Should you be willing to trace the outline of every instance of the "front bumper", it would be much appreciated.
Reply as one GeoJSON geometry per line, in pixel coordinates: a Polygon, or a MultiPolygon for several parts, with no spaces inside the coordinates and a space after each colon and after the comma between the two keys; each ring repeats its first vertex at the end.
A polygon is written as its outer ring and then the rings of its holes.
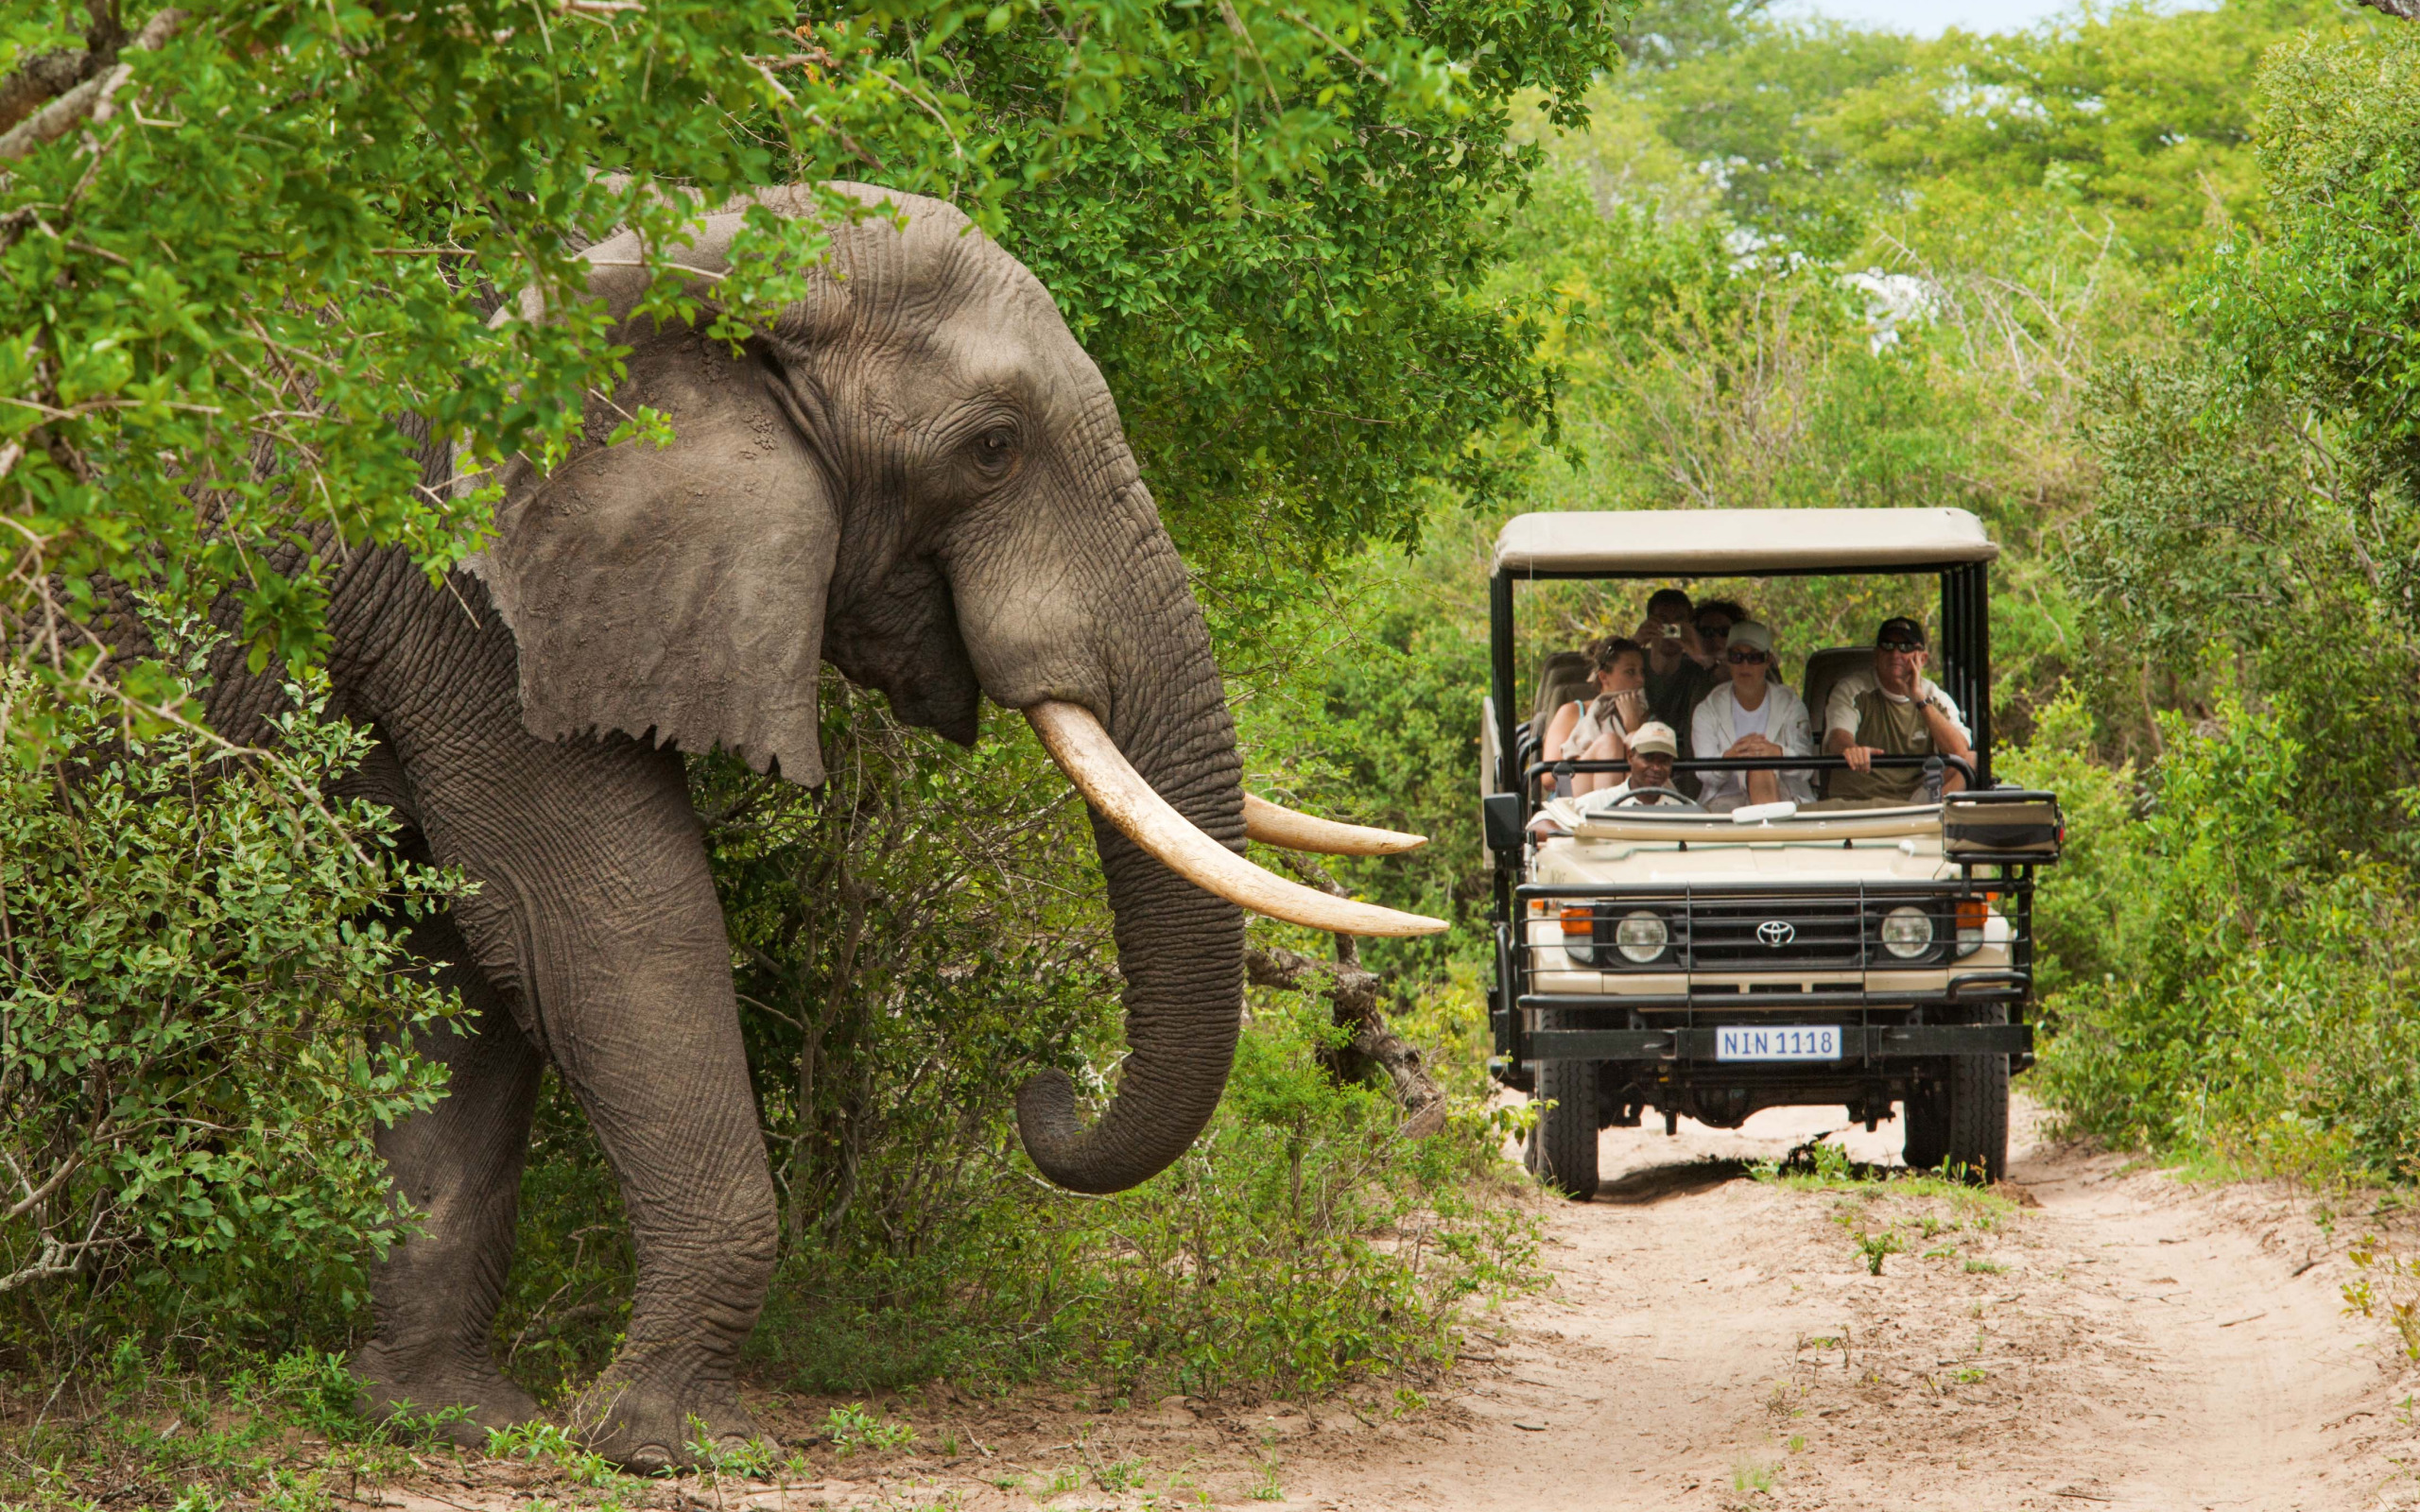
{"type": "MultiPolygon", "coordinates": [[[[1841,1024],[1841,1057],[1830,1065],[1843,1067],[1892,1058],[2004,1055],[2030,1059],[2033,1047],[2033,1025],[2015,1024],[1841,1024]]],[[[1709,1026],[1635,1029],[1531,1029],[1525,1039],[1530,1060],[1650,1060],[1718,1063],[1729,1068],[1771,1064],[1804,1066],[1808,1062],[1715,1062],[1717,1027],[1709,1026]]],[[[1832,1022],[1801,1018],[1792,1022],[1832,1022]]]]}

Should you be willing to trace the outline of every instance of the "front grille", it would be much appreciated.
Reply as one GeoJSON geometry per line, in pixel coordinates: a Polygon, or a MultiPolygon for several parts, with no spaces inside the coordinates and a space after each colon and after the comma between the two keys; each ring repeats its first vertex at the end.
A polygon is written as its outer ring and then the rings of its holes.
{"type": "Polygon", "coordinates": [[[1685,901],[1689,969],[1699,971],[1855,971],[1865,964],[1864,945],[1869,926],[1864,906],[1855,898],[1774,897],[1696,897],[1685,901]]]}
{"type": "MultiPolygon", "coordinates": [[[[1837,893],[1744,889],[1697,889],[1670,894],[1627,893],[1620,897],[1567,905],[1590,913],[1587,943],[1571,954],[1576,961],[1616,971],[1681,971],[1710,973],[1799,974],[1918,969],[1945,961],[1955,938],[1955,919],[1948,895],[1898,890],[1837,893]],[[1881,920],[1893,910],[1913,904],[1932,917],[1935,945],[1914,959],[1901,959],[1880,946],[1881,920]],[[1651,961],[1629,961],[1619,952],[1616,931],[1621,919],[1645,911],[1664,921],[1668,946],[1651,961]]],[[[1566,922],[1565,948],[1575,943],[1566,922]]]]}

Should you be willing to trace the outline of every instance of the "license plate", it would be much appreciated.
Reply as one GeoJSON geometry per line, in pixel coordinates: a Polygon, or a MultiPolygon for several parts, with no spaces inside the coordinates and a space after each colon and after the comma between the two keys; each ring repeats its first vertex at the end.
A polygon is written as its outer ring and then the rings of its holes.
{"type": "Polygon", "coordinates": [[[1773,1026],[1717,1027],[1717,1060],[1721,1061],[1829,1061],[1841,1059],[1841,1031],[1839,1025],[1781,1025],[1773,1026]]]}

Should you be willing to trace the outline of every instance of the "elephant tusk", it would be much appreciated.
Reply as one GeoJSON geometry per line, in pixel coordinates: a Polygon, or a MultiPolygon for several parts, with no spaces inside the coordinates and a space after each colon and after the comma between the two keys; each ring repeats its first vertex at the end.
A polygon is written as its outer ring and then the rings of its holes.
{"type": "Polygon", "coordinates": [[[1180,814],[1136,772],[1092,713],[1071,702],[1046,699],[1023,710],[1038,737],[1075,786],[1104,817],[1173,871],[1216,895],[1253,912],[1333,933],[1397,936],[1431,934],[1447,929],[1446,921],[1335,897],[1270,873],[1210,837],[1180,814]]]}
{"type": "Polygon", "coordinates": [[[1332,821],[1287,808],[1246,792],[1243,801],[1247,839],[1292,850],[1340,855],[1388,855],[1410,850],[1428,843],[1426,835],[1332,821]]]}

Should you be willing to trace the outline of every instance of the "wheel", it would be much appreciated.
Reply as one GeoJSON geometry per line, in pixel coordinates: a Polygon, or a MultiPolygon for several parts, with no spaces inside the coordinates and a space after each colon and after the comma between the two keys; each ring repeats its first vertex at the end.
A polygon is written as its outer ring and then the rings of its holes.
{"type": "Polygon", "coordinates": [[[1939,1083],[1926,1083],[1914,1090],[1903,1106],[1904,1132],[1903,1155],[1909,1168],[1920,1170],[1936,1170],[1943,1161],[1946,1141],[1945,1120],[1943,1116],[1944,1090],[1939,1083]]]}
{"type": "MultiPolygon", "coordinates": [[[[1945,1075],[1907,1103],[1906,1160],[1914,1169],[1958,1168],[1969,1181],[1987,1183],[2002,1179],[2007,1170],[2010,1068],[2007,1055],[1951,1057],[1945,1075]]],[[[1996,1005],[1962,1013],[1955,1022],[1982,1024],[2005,1023],[2006,1007],[1996,1005]]]]}
{"type": "MultiPolygon", "coordinates": [[[[1527,1168],[1576,1201],[1592,1199],[1598,1188],[1598,1065],[1589,1061],[1551,1060],[1538,1064],[1538,1097],[1552,1101],[1532,1128],[1527,1154],[1527,1168]]],[[[1554,1014],[1542,1015],[1551,1022],[1554,1014]]]]}

